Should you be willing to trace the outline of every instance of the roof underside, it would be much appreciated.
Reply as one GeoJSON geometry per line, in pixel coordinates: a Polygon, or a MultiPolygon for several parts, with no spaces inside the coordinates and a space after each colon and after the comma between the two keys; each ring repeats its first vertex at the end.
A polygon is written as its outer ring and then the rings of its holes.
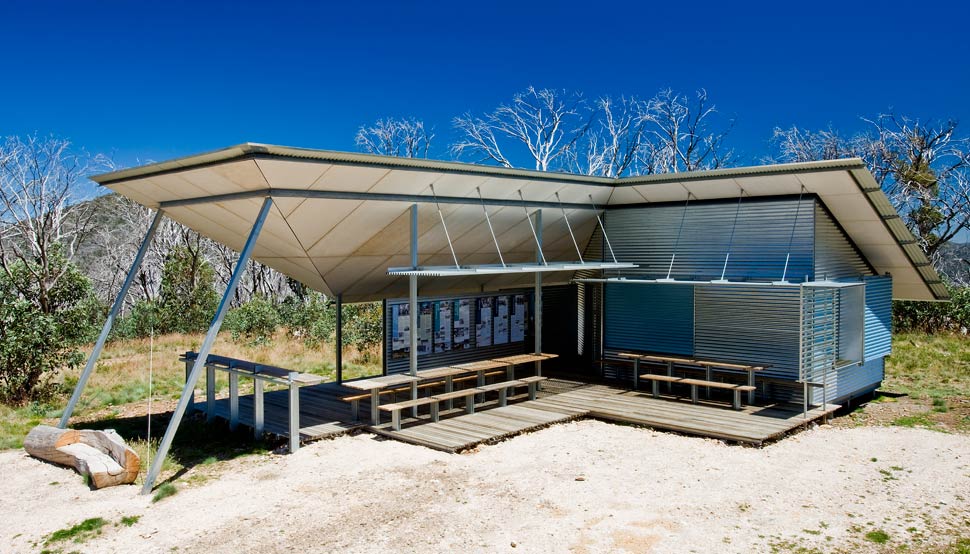
{"type": "MultiPolygon", "coordinates": [[[[456,163],[246,144],[214,152],[101,175],[94,180],[145,206],[164,209],[167,216],[233,249],[241,250],[265,195],[274,196],[274,204],[252,255],[260,262],[327,294],[340,294],[349,302],[406,296],[407,278],[386,275],[388,268],[409,266],[409,206],[419,202],[419,266],[444,266],[454,263],[430,190],[433,184],[457,257],[462,266],[500,263],[475,189],[485,198],[494,231],[506,263],[535,263],[535,242],[525,214],[543,206],[543,250],[549,262],[576,262],[577,254],[557,203],[560,198],[581,249],[590,240],[597,223],[590,196],[597,207],[685,200],[689,192],[698,200],[736,198],[741,187],[748,196],[798,195],[802,189],[819,197],[877,272],[893,274],[895,298],[923,300],[945,299],[947,292],[906,227],[860,160],[842,160],[620,179],[612,179],[508,169],[456,163]]],[[[421,295],[480,291],[531,285],[533,273],[466,275],[421,281],[421,295]]],[[[550,284],[568,282],[572,273],[548,273],[543,282],[550,284]]]]}

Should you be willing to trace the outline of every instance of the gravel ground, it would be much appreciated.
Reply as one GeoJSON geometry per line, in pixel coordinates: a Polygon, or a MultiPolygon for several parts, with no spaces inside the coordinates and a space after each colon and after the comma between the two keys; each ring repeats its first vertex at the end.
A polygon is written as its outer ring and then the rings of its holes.
{"type": "Polygon", "coordinates": [[[90,492],[73,472],[31,459],[22,452],[0,452],[4,476],[0,484],[0,552],[37,552],[44,548],[66,552],[358,552],[632,552],[767,552],[799,549],[864,552],[910,545],[914,550],[970,534],[970,441],[966,435],[893,427],[817,428],[760,449],[594,421],[580,421],[556,426],[461,455],[450,455],[362,434],[311,444],[294,455],[252,456],[189,470],[177,494],[154,504],[131,486],[90,492]],[[96,516],[110,521],[100,534],[84,542],[43,543],[51,533],[96,516]],[[884,531],[889,541],[880,546],[865,536],[872,531],[884,531]],[[118,524],[124,516],[141,516],[132,526],[118,524]]]}

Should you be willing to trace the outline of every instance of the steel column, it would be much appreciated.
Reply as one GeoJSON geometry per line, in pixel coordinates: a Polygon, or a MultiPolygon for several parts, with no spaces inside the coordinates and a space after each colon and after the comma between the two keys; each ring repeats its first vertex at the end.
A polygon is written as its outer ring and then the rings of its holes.
{"type": "Polygon", "coordinates": [[[335,354],[336,358],[335,362],[336,368],[336,382],[341,385],[343,379],[342,372],[342,354],[343,342],[342,333],[343,329],[342,306],[342,293],[336,294],[336,318],[335,347],[336,349],[335,354]]]}
{"type": "MultiPolygon", "coordinates": [[[[542,354],[542,272],[535,272],[534,301],[534,326],[535,354],[542,354]]],[[[542,243],[542,210],[536,210],[534,228],[535,228],[537,247],[536,263],[544,263],[544,256],[541,249],[542,243]]],[[[536,361],[536,372],[537,376],[541,376],[541,361],[536,361]]]]}
{"type": "MultiPolygon", "coordinates": [[[[410,328],[409,341],[409,370],[411,376],[416,376],[418,363],[417,356],[417,347],[418,343],[417,336],[418,328],[417,297],[418,293],[417,276],[412,274],[409,278],[409,324],[410,328]]],[[[418,204],[412,204],[410,211],[410,255],[412,268],[418,268],[418,204]]],[[[412,400],[417,399],[417,389],[416,384],[412,382],[410,387],[412,400]]],[[[417,406],[413,406],[412,411],[412,417],[417,417],[417,406]]]]}
{"type": "Polygon", "coordinates": [[[128,292],[137,272],[141,265],[150,244],[164,213],[162,209],[158,209],[149,227],[126,277],[108,315],[94,348],[76,385],[68,404],[63,413],[58,426],[62,429],[66,427],[80,397],[101,353],[118,313],[123,305],[128,292]]]}
{"type": "Polygon", "coordinates": [[[256,242],[272,204],[272,198],[266,197],[245,245],[236,264],[231,277],[199,351],[188,380],[186,382],[178,403],[147,474],[141,493],[146,494],[150,493],[162,467],[187,406],[194,393],[195,386],[220,329],[230,302],[237,288],[253,250],[256,242]]]}

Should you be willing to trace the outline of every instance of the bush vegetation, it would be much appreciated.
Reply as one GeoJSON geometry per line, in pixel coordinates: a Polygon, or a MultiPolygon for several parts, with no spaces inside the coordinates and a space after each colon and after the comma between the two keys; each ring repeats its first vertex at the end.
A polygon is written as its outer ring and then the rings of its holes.
{"type": "Polygon", "coordinates": [[[38,268],[23,262],[13,263],[10,273],[0,272],[0,402],[15,405],[22,405],[31,401],[45,400],[55,393],[51,379],[62,368],[74,368],[83,362],[83,354],[78,347],[94,339],[96,332],[94,321],[103,316],[103,310],[94,296],[90,281],[57,251],[49,257],[47,271],[61,275],[53,284],[41,283],[33,278],[38,274],[38,268]]]}

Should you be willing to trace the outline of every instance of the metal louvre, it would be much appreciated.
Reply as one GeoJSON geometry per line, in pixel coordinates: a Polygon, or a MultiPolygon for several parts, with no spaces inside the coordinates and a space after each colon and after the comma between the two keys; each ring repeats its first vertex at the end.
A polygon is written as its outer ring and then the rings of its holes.
{"type": "MultiPolygon", "coordinates": [[[[452,300],[462,298],[478,298],[490,296],[528,295],[529,307],[527,311],[525,341],[480,347],[475,346],[475,309],[471,310],[471,347],[463,350],[452,350],[445,352],[436,352],[418,357],[418,368],[419,370],[531,352],[533,344],[532,332],[534,328],[532,320],[533,291],[529,289],[520,289],[488,294],[420,297],[418,303],[452,300]]],[[[391,305],[407,305],[407,299],[387,300],[385,305],[384,320],[384,360],[387,374],[407,373],[409,369],[409,361],[407,357],[392,359],[391,355],[392,341],[388,338],[392,336],[391,305]]]]}
{"type": "Polygon", "coordinates": [[[801,291],[801,319],[799,327],[800,340],[799,345],[800,359],[798,380],[803,383],[823,384],[821,388],[811,387],[810,392],[811,403],[822,404],[834,398],[834,394],[838,387],[836,370],[839,354],[839,341],[840,297],[839,290],[835,288],[813,287],[803,287],[801,291]]]}
{"type": "Polygon", "coordinates": [[[852,278],[857,278],[864,275],[871,275],[871,270],[843,232],[821,204],[817,204],[815,208],[815,280],[834,280],[852,278]]]}
{"type": "Polygon", "coordinates": [[[890,355],[892,348],[892,278],[888,276],[871,276],[865,278],[865,318],[864,341],[864,360],[868,361],[890,355]]]}
{"type": "Polygon", "coordinates": [[[736,201],[691,202],[687,209],[682,233],[678,242],[678,230],[685,213],[684,204],[667,203],[609,210],[605,222],[617,258],[640,265],[638,269],[624,270],[624,275],[651,278],[665,278],[676,248],[671,277],[680,280],[711,280],[720,279],[729,245],[731,254],[724,276],[730,280],[779,280],[782,276],[791,240],[791,258],[788,270],[789,280],[795,282],[814,277],[813,256],[815,199],[805,197],[800,203],[796,197],[776,199],[744,198],[738,214],[736,201]]]}

